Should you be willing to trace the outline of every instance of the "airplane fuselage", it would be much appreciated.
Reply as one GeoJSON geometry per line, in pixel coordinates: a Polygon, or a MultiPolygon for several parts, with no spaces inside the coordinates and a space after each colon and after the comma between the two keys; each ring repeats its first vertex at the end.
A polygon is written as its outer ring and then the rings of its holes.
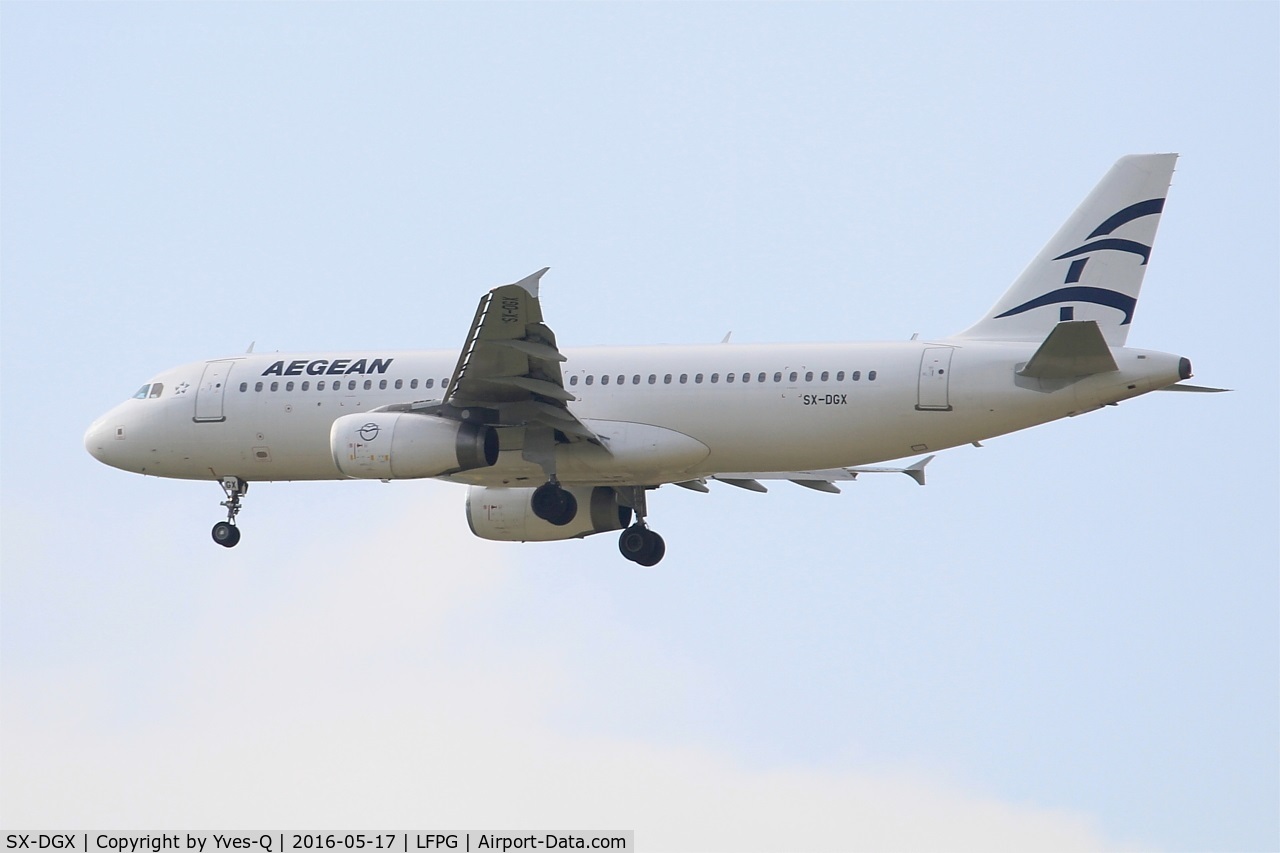
{"type": "MultiPolygon", "coordinates": [[[[1035,344],[944,339],[937,341],[830,344],[601,347],[564,350],[563,387],[574,396],[573,411],[606,440],[613,453],[588,444],[561,448],[560,479],[567,484],[659,483],[683,481],[725,471],[797,471],[869,464],[969,443],[1090,410],[1176,383],[1189,372],[1176,355],[1125,348],[1111,348],[1119,370],[1070,380],[1034,379],[1016,373],[1037,349],[1035,344]]],[[[142,399],[129,399],[94,423],[85,439],[91,454],[118,468],[161,477],[216,480],[233,475],[247,481],[344,479],[333,458],[329,431],[337,418],[410,401],[441,400],[458,355],[453,350],[350,353],[249,354],[184,365],[155,376],[142,399]]],[[[500,428],[501,451],[496,465],[447,475],[454,481],[495,486],[537,485],[543,478],[539,468],[522,458],[519,428],[500,428]]]]}

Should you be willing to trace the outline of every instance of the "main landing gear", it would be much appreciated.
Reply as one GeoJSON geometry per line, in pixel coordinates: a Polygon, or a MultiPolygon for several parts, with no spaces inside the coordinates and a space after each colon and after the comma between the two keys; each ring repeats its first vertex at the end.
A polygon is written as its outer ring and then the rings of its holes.
{"type": "Polygon", "coordinates": [[[556,526],[564,526],[573,521],[578,509],[577,501],[573,494],[561,487],[556,479],[552,478],[534,491],[531,500],[531,508],[536,516],[556,526]]]}
{"type": "Polygon", "coordinates": [[[665,542],[659,534],[645,526],[643,522],[637,522],[623,531],[619,539],[619,550],[623,557],[642,566],[650,567],[656,565],[665,555],[665,542]]]}
{"type": "Polygon", "coordinates": [[[618,496],[622,502],[630,505],[636,514],[636,523],[624,529],[619,538],[619,550],[623,557],[642,566],[650,567],[656,565],[665,555],[665,543],[661,536],[649,528],[646,521],[647,505],[644,487],[617,488],[618,496]]]}
{"type": "MultiPolygon", "coordinates": [[[[649,528],[646,521],[647,510],[645,497],[646,489],[641,486],[614,487],[619,507],[624,514],[619,518],[625,524],[634,510],[636,522],[623,530],[619,538],[619,552],[628,560],[647,567],[656,565],[665,555],[665,543],[661,536],[649,528]]],[[[535,489],[531,497],[531,509],[537,517],[557,526],[566,526],[574,520],[578,511],[578,502],[573,493],[563,488],[553,476],[547,482],[535,489]]],[[[618,529],[615,527],[594,527],[587,533],[599,530],[618,529]]]]}
{"type": "Polygon", "coordinates": [[[248,491],[248,483],[244,480],[237,477],[225,477],[219,482],[228,499],[219,504],[227,509],[227,520],[214,525],[212,529],[212,538],[217,544],[228,548],[233,547],[240,541],[241,535],[240,531],[235,524],[235,519],[241,508],[241,499],[248,491]]]}

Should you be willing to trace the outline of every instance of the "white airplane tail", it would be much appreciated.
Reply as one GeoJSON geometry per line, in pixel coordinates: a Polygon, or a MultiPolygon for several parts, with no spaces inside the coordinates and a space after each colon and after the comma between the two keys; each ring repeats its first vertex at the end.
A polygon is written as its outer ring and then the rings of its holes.
{"type": "Polygon", "coordinates": [[[986,340],[1043,341],[1061,321],[1095,320],[1108,346],[1123,346],[1132,320],[1154,238],[1173,173],[1176,153],[1123,156],[1111,169],[984,318],[956,337],[986,340]]]}

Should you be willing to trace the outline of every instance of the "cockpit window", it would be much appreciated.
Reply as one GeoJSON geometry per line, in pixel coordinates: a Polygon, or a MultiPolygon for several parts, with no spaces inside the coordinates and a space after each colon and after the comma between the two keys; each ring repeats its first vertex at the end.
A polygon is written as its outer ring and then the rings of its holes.
{"type": "Polygon", "coordinates": [[[163,383],[153,383],[142,386],[133,396],[134,399],[152,399],[160,397],[164,388],[163,383]]]}
{"type": "Polygon", "coordinates": [[[134,399],[146,399],[151,388],[150,384],[141,387],[135,395],[134,394],[134,399]]]}
{"type": "Polygon", "coordinates": [[[151,387],[149,397],[153,399],[161,396],[164,387],[162,383],[154,383],[151,387]]]}

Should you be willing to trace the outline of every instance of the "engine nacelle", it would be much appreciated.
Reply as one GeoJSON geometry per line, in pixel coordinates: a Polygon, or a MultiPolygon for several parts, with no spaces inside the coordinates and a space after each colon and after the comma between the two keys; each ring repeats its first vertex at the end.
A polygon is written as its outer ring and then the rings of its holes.
{"type": "Polygon", "coordinates": [[[493,465],[498,460],[499,441],[496,431],[487,425],[467,423],[424,414],[383,412],[346,415],[337,419],[331,427],[331,451],[338,470],[348,477],[366,479],[391,479],[424,478],[493,465]]]}
{"type": "Polygon", "coordinates": [[[466,506],[467,520],[473,534],[481,538],[499,541],[550,541],[579,538],[598,533],[619,530],[631,524],[632,508],[619,504],[615,490],[608,487],[565,487],[577,500],[578,508],[574,519],[565,526],[556,526],[536,516],[531,509],[532,488],[500,488],[471,486],[468,491],[466,506]]]}

